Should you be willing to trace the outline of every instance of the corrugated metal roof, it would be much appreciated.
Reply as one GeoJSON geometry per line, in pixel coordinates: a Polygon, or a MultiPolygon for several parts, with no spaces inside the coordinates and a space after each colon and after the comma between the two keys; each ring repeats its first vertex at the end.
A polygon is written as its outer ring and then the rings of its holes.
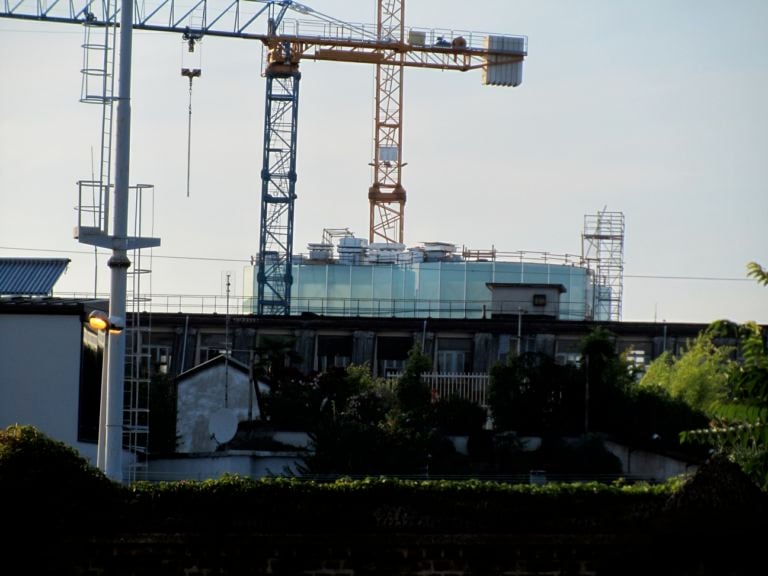
{"type": "Polygon", "coordinates": [[[0,295],[50,295],[54,285],[70,263],[70,259],[54,258],[47,259],[43,258],[0,258],[0,295]]]}

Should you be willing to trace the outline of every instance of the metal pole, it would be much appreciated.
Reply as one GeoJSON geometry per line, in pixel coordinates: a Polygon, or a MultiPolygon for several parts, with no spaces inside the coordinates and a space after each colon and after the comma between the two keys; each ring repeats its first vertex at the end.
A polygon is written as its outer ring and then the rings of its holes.
{"type": "Polygon", "coordinates": [[[105,448],[107,392],[108,372],[108,366],[107,364],[109,339],[108,332],[104,332],[104,346],[102,356],[102,369],[100,391],[99,423],[97,449],[97,466],[99,470],[105,471],[105,448]]]}
{"type": "Polygon", "coordinates": [[[517,356],[519,357],[521,353],[521,325],[522,311],[522,307],[518,307],[518,322],[517,345],[517,356]]]}
{"type": "MultiPolygon", "coordinates": [[[[130,99],[133,0],[121,0],[119,60],[119,87],[117,104],[115,189],[114,218],[112,241],[113,253],[108,262],[111,271],[110,318],[118,322],[125,328],[126,308],[127,270],[130,265],[127,253],[128,203],[130,151],[130,126],[131,122],[130,99]]],[[[111,479],[120,483],[123,479],[122,458],[122,442],[125,363],[125,340],[124,329],[116,333],[108,333],[108,375],[106,431],[105,474],[111,479]]]]}

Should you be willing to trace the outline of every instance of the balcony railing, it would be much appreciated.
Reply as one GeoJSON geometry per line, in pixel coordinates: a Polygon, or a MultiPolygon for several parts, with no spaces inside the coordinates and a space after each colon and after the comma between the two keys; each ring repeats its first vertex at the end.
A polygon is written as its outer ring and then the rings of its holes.
{"type": "MultiPolygon", "coordinates": [[[[487,407],[487,393],[489,382],[489,375],[482,373],[456,373],[434,372],[421,374],[421,380],[431,388],[433,400],[446,399],[450,397],[459,397],[470,401],[483,407],[487,407]]],[[[386,377],[393,387],[402,374],[400,372],[386,377]]]]}

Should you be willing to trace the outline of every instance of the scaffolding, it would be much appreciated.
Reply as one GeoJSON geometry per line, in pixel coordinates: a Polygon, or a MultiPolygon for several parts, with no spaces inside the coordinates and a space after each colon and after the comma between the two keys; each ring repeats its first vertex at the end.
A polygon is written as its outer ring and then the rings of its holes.
{"type": "Polygon", "coordinates": [[[625,217],[622,212],[610,212],[605,209],[594,215],[584,215],[584,230],[582,234],[582,258],[594,275],[592,302],[592,318],[598,320],[620,321],[622,315],[624,252],[625,217]]]}

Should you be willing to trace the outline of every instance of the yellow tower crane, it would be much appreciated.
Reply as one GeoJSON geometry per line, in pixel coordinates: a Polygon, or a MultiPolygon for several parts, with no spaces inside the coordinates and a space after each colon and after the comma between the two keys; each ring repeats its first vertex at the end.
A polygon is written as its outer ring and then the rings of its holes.
{"type": "MultiPolygon", "coordinates": [[[[273,52],[270,62],[285,62],[286,43],[290,43],[289,51],[296,66],[301,59],[327,60],[375,64],[376,80],[373,173],[373,182],[369,189],[369,241],[403,242],[406,193],[402,183],[402,150],[403,132],[402,121],[404,68],[411,67],[466,71],[479,68],[483,70],[483,83],[504,86],[518,86],[522,80],[522,63],[527,53],[526,37],[482,34],[469,32],[442,32],[431,29],[407,28],[405,24],[405,0],[377,0],[377,19],[375,30],[328,19],[328,36],[319,37],[305,34],[292,34],[283,27],[272,26],[274,33],[266,42],[273,52]]],[[[306,6],[299,6],[294,2],[290,7],[322,19],[328,18],[306,6]]]]}
{"type": "MultiPolygon", "coordinates": [[[[96,3],[92,0],[46,3],[30,0],[0,4],[0,17],[34,19],[109,28],[117,26],[118,5],[133,5],[132,29],[179,33],[185,37],[219,36],[259,40],[267,47],[265,128],[261,176],[261,215],[259,236],[257,313],[262,314],[289,314],[292,279],[293,235],[300,60],[312,60],[366,63],[376,65],[376,106],[374,131],[373,180],[368,191],[370,213],[369,242],[403,243],[406,192],[402,182],[403,102],[403,74],[406,67],[466,71],[481,68],[485,85],[516,86],[522,82],[522,63],[527,54],[527,39],[523,36],[497,35],[405,27],[405,0],[377,0],[376,26],[349,23],[326,15],[293,0],[106,0],[96,3]],[[296,12],[302,19],[286,19],[288,11],[296,12]]],[[[105,52],[112,50],[110,42],[104,43],[105,52]]],[[[115,60],[105,54],[105,62],[115,60]]],[[[111,106],[112,98],[103,98],[111,106]]]]}

